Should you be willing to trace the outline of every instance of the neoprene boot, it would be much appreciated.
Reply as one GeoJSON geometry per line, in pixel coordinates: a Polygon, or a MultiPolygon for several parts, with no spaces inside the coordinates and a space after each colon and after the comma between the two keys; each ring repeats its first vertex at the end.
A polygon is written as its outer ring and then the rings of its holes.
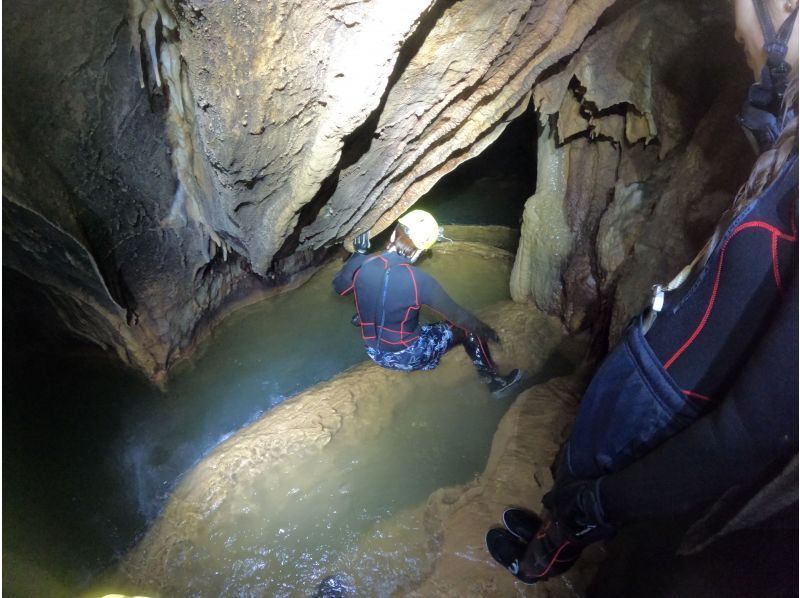
{"type": "Polygon", "coordinates": [[[607,522],[600,496],[599,487],[601,480],[566,481],[557,485],[543,497],[543,503],[547,510],[541,526],[528,546],[524,557],[521,562],[521,571],[524,575],[540,579],[545,579],[562,573],[569,569],[579,558],[583,548],[595,542],[611,538],[615,535],[615,528],[607,522]]]}
{"type": "Polygon", "coordinates": [[[456,340],[462,343],[467,354],[476,368],[482,381],[487,384],[491,393],[498,398],[506,395],[510,387],[521,380],[523,374],[516,368],[504,377],[500,375],[491,357],[487,344],[477,335],[471,332],[461,336],[457,336],[456,340]]]}
{"type": "Polygon", "coordinates": [[[494,375],[488,383],[489,390],[494,396],[499,397],[506,396],[511,391],[511,387],[517,383],[522,379],[522,374],[519,369],[513,369],[510,373],[505,376],[494,375]]]}
{"type": "Polygon", "coordinates": [[[523,583],[533,584],[564,572],[574,564],[580,555],[583,544],[573,542],[564,533],[558,523],[548,519],[543,521],[536,515],[526,510],[515,508],[509,508],[503,514],[504,529],[495,528],[489,531],[486,538],[487,548],[494,559],[523,583]]]}
{"type": "Polygon", "coordinates": [[[540,581],[563,573],[573,566],[580,556],[583,549],[587,544],[574,537],[565,527],[563,523],[548,518],[544,520],[539,530],[528,545],[521,563],[521,571],[524,576],[540,581]]]}
{"type": "Polygon", "coordinates": [[[512,507],[505,510],[501,517],[505,528],[526,545],[531,542],[539,531],[543,523],[540,517],[536,514],[525,509],[512,507]]]}
{"type": "Polygon", "coordinates": [[[488,346],[480,337],[470,331],[469,333],[457,335],[456,340],[462,343],[467,354],[478,371],[482,381],[489,383],[497,374],[497,370],[492,360],[488,350],[488,346]]]}

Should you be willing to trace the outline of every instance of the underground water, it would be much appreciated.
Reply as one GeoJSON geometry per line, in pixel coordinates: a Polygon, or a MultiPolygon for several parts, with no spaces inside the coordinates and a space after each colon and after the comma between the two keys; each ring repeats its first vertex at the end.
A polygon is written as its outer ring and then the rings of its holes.
{"type": "MultiPolygon", "coordinates": [[[[3,439],[4,586],[19,595],[72,595],[85,590],[100,596],[97,577],[124,554],[151,524],[182,476],[224,439],[301,390],[333,376],[366,358],[356,329],[351,326],[352,300],[334,295],[329,282],[341,260],[324,268],[299,289],[241,310],[228,317],[199,348],[192,359],[175,370],[165,395],[94,348],[78,346],[51,331],[46,301],[31,290],[20,303],[8,292],[4,302],[5,333],[3,439]]],[[[366,447],[341,433],[317,462],[288,464],[265,484],[238,497],[240,510],[221,521],[208,545],[189,556],[183,577],[187,590],[215,595],[248,589],[275,595],[310,592],[326,574],[339,574],[348,583],[380,593],[396,587],[429,557],[417,509],[436,488],[468,482],[484,468],[494,428],[509,404],[492,400],[478,379],[460,379],[451,368],[443,367],[435,384],[400,400],[386,425],[366,447]],[[393,531],[381,528],[381,520],[406,521],[393,531]]],[[[443,222],[515,224],[532,182],[510,182],[489,166],[472,163],[471,179],[448,177],[419,203],[436,212],[443,222]],[[452,200],[460,195],[471,209],[452,200]]],[[[419,265],[433,274],[459,303],[474,311],[507,297],[512,257],[492,261],[479,255],[443,251],[419,265]]],[[[10,272],[5,278],[21,288],[28,283],[10,272]]]]}
{"type": "MultiPolygon", "coordinates": [[[[48,356],[35,384],[5,389],[14,399],[5,410],[5,552],[16,576],[22,562],[36,564],[42,551],[49,554],[47,562],[74,583],[86,582],[108,551],[121,551],[138,531],[153,520],[180,476],[224,438],[303,388],[331,377],[365,358],[357,329],[351,326],[352,302],[334,295],[329,284],[336,264],[321,271],[300,289],[244,309],[229,317],[200,348],[199,356],[178,370],[163,396],[135,376],[109,363],[48,356]],[[37,402],[46,399],[45,412],[24,397],[35,389],[37,402]]],[[[344,550],[335,542],[353,543],[365,524],[420,502],[439,486],[466,482],[483,467],[494,427],[506,404],[492,401],[478,380],[447,380],[442,376],[426,397],[417,396],[401,408],[392,427],[371,446],[334,449],[315,470],[291,468],[274,481],[277,487],[254,490],[254,507],[268,504],[280,525],[251,536],[245,554],[263,544],[263,533],[278,538],[294,526],[291,542],[276,543],[286,553],[318,563],[344,550]],[[392,473],[406,471],[414,463],[412,479],[392,473]],[[278,505],[276,495],[287,499],[278,505]]],[[[474,310],[506,298],[510,259],[500,263],[461,253],[433,258],[420,265],[435,275],[457,301],[474,310]]],[[[273,580],[283,571],[288,588],[303,568],[281,567],[268,573],[273,580]]],[[[196,582],[208,587],[213,581],[196,576],[196,582]]],[[[241,529],[254,530],[252,522],[242,522],[241,529]]],[[[276,564],[290,558],[265,558],[276,564]]]]}

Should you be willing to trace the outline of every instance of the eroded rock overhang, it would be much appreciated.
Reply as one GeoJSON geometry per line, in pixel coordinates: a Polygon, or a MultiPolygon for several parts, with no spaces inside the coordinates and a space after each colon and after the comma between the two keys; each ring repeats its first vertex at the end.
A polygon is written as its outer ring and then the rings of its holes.
{"type": "Polygon", "coordinates": [[[422,0],[332,3],[117,0],[75,7],[19,2],[6,15],[4,87],[4,263],[42,285],[68,329],[110,350],[157,382],[165,383],[169,367],[190,352],[197,338],[236,302],[284,287],[362,230],[382,231],[446,174],[490,145],[532,101],[540,117],[538,186],[526,206],[518,255],[511,283],[512,296],[562,318],[573,332],[592,326],[601,338],[614,333],[642,305],[643,291],[690,259],[742,178],[750,159],[731,122],[747,80],[738,65],[729,7],[720,0],[674,2],[422,0]]]}
{"type": "Polygon", "coordinates": [[[349,2],[112,0],[75,6],[54,2],[18,2],[5,14],[4,124],[4,263],[40,284],[71,331],[111,350],[156,381],[164,384],[169,366],[189,352],[195,340],[233,299],[287,283],[291,276],[319,262],[331,248],[362,230],[381,231],[447,172],[488,145],[527,104],[534,83],[544,70],[576,50],[611,0],[516,0],[508,2],[432,0],[349,2]]]}

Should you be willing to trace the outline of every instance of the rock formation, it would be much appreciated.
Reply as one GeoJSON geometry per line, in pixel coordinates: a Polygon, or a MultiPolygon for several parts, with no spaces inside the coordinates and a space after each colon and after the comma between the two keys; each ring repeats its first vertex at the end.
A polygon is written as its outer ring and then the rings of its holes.
{"type": "Polygon", "coordinates": [[[612,341],[627,321],[641,309],[653,282],[670,280],[698,251],[748,171],[753,158],[734,122],[748,79],[733,38],[729,12],[716,2],[670,3],[651,1],[626,8],[623,2],[604,18],[604,25],[591,35],[563,69],[534,86],[533,101],[541,119],[537,192],[526,204],[520,244],[511,283],[512,297],[517,301],[531,300],[543,310],[560,315],[573,332],[592,326],[603,342],[610,327],[612,341]]]}
{"type": "MultiPolygon", "coordinates": [[[[316,2],[250,0],[92,0],[77,4],[22,0],[5,12],[3,204],[4,263],[41,285],[71,331],[109,349],[162,385],[170,366],[190,352],[195,339],[237,300],[276,289],[323,262],[331,249],[362,231],[381,232],[447,173],[487,148],[532,101],[540,117],[537,190],[527,203],[510,289],[515,303],[486,316],[502,330],[514,325],[518,345],[506,346],[506,355],[530,358],[529,369],[539,368],[556,347],[529,346],[542,330],[577,332],[591,328],[598,342],[607,343],[640,308],[653,281],[668,279],[695,254],[747,171],[751,156],[732,121],[749,78],[733,41],[729,6],[721,0],[667,2],[612,0],[380,0],[316,2]]],[[[170,588],[166,571],[214,509],[266,463],[292,453],[319,450],[366,402],[349,390],[356,384],[380,394],[381,410],[387,410],[391,386],[409,383],[384,371],[357,367],[322,389],[315,388],[224,443],[184,481],[157,524],[124,564],[135,581],[170,588]],[[284,424],[298,436],[281,436],[284,424]]],[[[458,596],[469,580],[454,562],[459,550],[476,546],[463,520],[484,531],[491,511],[519,496],[533,501],[546,483],[546,467],[567,423],[582,381],[561,380],[525,394],[504,423],[489,468],[476,486],[435,496],[431,503],[442,554],[418,595],[451,591],[458,596]],[[508,429],[540,417],[541,393],[562,398],[561,410],[545,426],[549,432],[527,464],[541,476],[509,489],[501,469],[531,447],[508,429]]],[[[496,581],[483,577],[486,593],[517,590],[503,571],[496,581]]]]}
{"type": "Polygon", "coordinates": [[[166,0],[118,0],[74,9],[61,3],[20,2],[7,12],[4,189],[6,264],[41,284],[71,331],[108,348],[161,384],[170,366],[190,351],[195,338],[237,298],[283,285],[298,273],[321,262],[330,248],[366,229],[378,234],[455,166],[484,150],[533,99],[541,121],[537,191],[527,207],[511,295],[562,317],[573,331],[592,325],[601,336],[609,325],[613,332],[641,305],[643,279],[666,278],[693,254],[739,181],[726,173],[746,171],[747,153],[729,124],[747,77],[732,66],[741,61],[731,39],[729,13],[719,1],[621,3],[603,16],[600,28],[582,43],[612,0],[565,2],[555,0],[367,2],[170,2],[166,0]]]}
{"type": "MultiPolygon", "coordinates": [[[[219,567],[238,566],[231,558],[225,566],[218,558],[230,524],[257,495],[265,514],[279,508],[268,501],[280,496],[254,490],[287,469],[306,472],[312,485],[320,482],[315,476],[334,475],[315,464],[324,463],[334,441],[370,449],[372,440],[395,424],[397,407],[432,384],[443,393],[451,380],[472,380],[479,384],[463,351],[450,351],[436,371],[413,374],[382,369],[369,362],[361,363],[334,379],[312,387],[273,410],[214,449],[181,482],[154,524],[137,546],[122,560],[116,586],[132,584],[139,591],[179,594],[188,578],[208,592],[233,575],[232,569],[215,574],[219,567]]],[[[505,501],[533,500],[523,494],[536,486],[527,458],[536,463],[535,475],[542,486],[548,481],[550,461],[571,418],[577,398],[566,390],[583,384],[579,375],[566,386],[562,379],[560,398],[539,403],[542,409],[533,415],[535,436],[511,414],[505,418],[503,441],[495,440],[489,471],[479,483],[449,491],[448,497],[466,495],[455,505],[439,496],[432,502],[424,543],[433,542],[433,551],[423,550],[432,561],[445,554],[437,538],[444,532],[446,542],[451,532],[446,523],[466,503],[474,507],[488,480],[496,478],[493,508],[501,509],[490,514],[487,510],[457,532],[458,551],[467,538],[470,551],[480,547],[478,575],[497,573],[503,587],[513,587],[513,578],[492,563],[482,544],[487,524],[495,523],[505,501]],[[497,461],[506,461],[498,478],[497,461]]],[[[496,346],[495,356],[501,367],[520,366],[538,381],[553,375],[553,362],[561,362],[566,369],[574,368],[585,353],[585,338],[568,338],[558,318],[546,316],[521,304],[502,302],[480,312],[481,317],[496,327],[504,343],[496,346]]],[[[417,583],[430,562],[412,566],[394,563],[401,574],[398,584],[417,583]]],[[[359,576],[359,558],[344,558],[343,569],[359,576]]],[[[462,574],[474,569],[474,560],[461,558],[462,574]]],[[[373,593],[373,587],[359,585],[355,594],[373,593]]],[[[272,594],[276,587],[267,583],[261,590],[272,594]]],[[[390,547],[389,554],[408,548],[402,545],[390,547]]],[[[504,259],[501,252],[494,252],[489,259],[504,259]]],[[[289,588],[290,593],[303,593],[304,588],[289,588]]],[[[436,572],[437,584],[445,583],[436,572]]],[[[422,556],[411,546],[415,558],[422,556]]]]}
{"type": "Polygon", "coordinates": [[[195,338],[237,298],[286,283],[295,274],[319,263],[330,248],[364,229],[380,232],[442,176],[490,144],[513,118],[526,108],[533,86],[545,70],[576,50],[611,0],[517,0],[499,3],[480,0],[321,2],[118,0],[72,4],[27,1],[17,3],[5,13],[4,198],[5,263],[42,285],[71,331],[116,352],[122,359],[163,385],[169,367],[189,351],[195,338]]]}

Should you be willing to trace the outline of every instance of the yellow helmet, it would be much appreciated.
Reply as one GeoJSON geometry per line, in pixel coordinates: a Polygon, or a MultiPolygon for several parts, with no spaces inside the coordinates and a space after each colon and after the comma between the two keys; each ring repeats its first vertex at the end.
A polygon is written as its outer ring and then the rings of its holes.
{"type": "Polygon", "coordinates": [[[437,240],[439,235],[439,227],[434,217],[428,212],[421,210],[414,210],[399,218],[398,223],[404,226],[407,235],[417,248],[422,250],[426,250],[433,246],[437,240]]]}

